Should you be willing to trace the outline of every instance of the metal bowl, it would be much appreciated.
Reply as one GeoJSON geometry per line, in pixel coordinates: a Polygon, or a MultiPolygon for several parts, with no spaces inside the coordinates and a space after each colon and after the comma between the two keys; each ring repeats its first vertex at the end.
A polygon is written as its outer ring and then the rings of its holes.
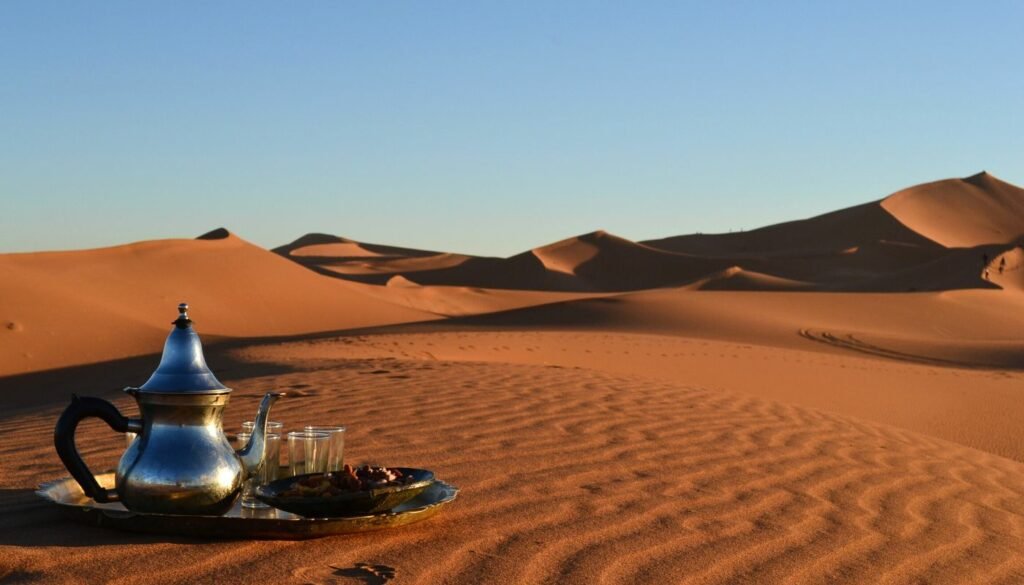
{"type": "Polygon", "coordinates": [[[256,498],[273,507],[309,518],[323,518],[362,515],[388,511],[417,496],[434,482],[434,473],[428,470],[411,468],[394,468],[401,472],[403,476],[412,477],[414,481],[406,484],[359,491],[349,491],[329,497],[284,496],[280,494],[291,488],[297,481],[328,476],[332,473],[318,473],[301,475],[280,479],[259,487],[253,492],[256,498]]]}

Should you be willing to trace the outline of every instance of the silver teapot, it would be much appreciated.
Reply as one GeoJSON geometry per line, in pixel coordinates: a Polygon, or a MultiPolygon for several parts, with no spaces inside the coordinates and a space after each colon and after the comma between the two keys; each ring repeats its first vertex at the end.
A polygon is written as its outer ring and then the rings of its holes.
{"type": "Polygon", "coordinates": [[[187,313],[189,305],[182,303],[173,328],[166,341],[159,366],[144,385],[125,389],[138,403],[142,419],[126,418],[108,401],[97,398],[72,396],[72,401],[60,417],[55,427],[54,440],[59,457],[86,494],[99,503],[120,501],[131,511],[171,514],[218,515],[230,509],[241,490],[243,481],[258,471],[264,462],[266,426],[270,407],[283,393],[267,393],[261,402],[250,441],[236,453],[222,430],[222,418],[231,390],[218,381],[206,364],[200,340],[187,313]],[[81,458],[75,446],[75,433],[78,423],[86,417],[99,417],[115,431],[138,433],[137,437],[123,455],[117,468],[114,489],[101,487],[81,458]]]}

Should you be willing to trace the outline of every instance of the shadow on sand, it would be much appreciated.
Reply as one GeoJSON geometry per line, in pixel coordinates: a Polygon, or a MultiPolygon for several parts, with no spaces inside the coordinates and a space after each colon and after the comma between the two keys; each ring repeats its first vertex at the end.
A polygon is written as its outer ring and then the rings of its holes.
{"type": "MultiPolygon", "coordinates": [[[[29,411],[66,404],[72,393],[112,400],[123,396],[124,387],[143,384],[156,368],[160,360],[160,354],[149,354],[93,364],[61,368],[0,378],[0,386],[3,390],[1,422],[18,416],[29,411]]],[[[284,364],[243,361],[233,358],[230,349],[260,341],[241,343],[232,341],[205,347],[204,352],[209,366],[219,378],[235,381],[290,372],[294,369],[284,364]]]]}
{"type": "Polygon", "coordinates": [[[42,546],[83,547],[128,544],[169,543],[193,543],[206,541],[175,536],[124,532],[78,523],[66,517],[63,510],[37,496],[32,488],[0,489],[0,546],[6,545],[31,547],[42,546]]]}
{"type": "MultiPolygon", "coordinates": [[[[123,388],[143,384],[157,367],[161,353],[143,355],[96,363],[0,377],[0,423],[41,408],[61,406],[67,403],[72,393],[112,400],[123,396],[123,388]]],[[[237,339],[207,339],[204,345],[204,355],[210,368],[218,378],[235,382],[258,377],[283,374],[296,371],[296,366],[274,362],[259,362],[239,359],[234,352],[240,348],[261,345],[383,333],[419,332],[453,330],[465,328],[487,327],[503,323],[500,318],[494,322],[469,318],[435,322],[356,329],[327,331],[296,335],[237,339]]],[[[530,326],[532,320],[525,318],[529,313],[517,310],[509,312],[513,320],[520,319],[524,326],[530,326]]],[[[565,319],[566,323],[586,323],[586,317],[573,314],[565,319]]],[[[545,310],[543,318],[551,319],[545,310]]]]}

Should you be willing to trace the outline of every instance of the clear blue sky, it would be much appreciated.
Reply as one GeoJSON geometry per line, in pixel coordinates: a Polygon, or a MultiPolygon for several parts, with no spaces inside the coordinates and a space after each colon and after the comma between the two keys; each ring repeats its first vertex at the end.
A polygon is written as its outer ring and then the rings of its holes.
{"type": "Polygon", "coordinates": [[[502,256],[599,227],[632,239],[753,227],[803,217],[878,198],[911,184],[987,170],[1010,182],[1024,184],[1024,2],[671,2],[657,3],[565,2],[336,2],[264,3],[44,2],[0,2],[0,252],[91,247],[155,238],[190,237],[222,225],[260,245],[272,247],[314,230],[368,241],[502,256]]]}

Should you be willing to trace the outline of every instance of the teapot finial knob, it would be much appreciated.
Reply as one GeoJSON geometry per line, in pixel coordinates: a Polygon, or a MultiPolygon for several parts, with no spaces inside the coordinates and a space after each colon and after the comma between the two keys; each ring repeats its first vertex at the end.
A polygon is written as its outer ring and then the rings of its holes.
{"type": "Polygon", "coordinates": [[[178,305],[179,314],[178,318],[171,323],[182,329],[189,327],[192,322],[187,313],[189,307],[186,302],[183,302],[178,305]]]}

